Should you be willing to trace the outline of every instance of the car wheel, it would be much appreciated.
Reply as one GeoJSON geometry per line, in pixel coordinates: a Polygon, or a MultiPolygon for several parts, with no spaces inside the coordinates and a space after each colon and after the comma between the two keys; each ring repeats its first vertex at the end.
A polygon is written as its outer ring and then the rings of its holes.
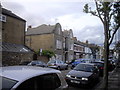
{"type": "Polygon", "coordinates": [[[68,70],[68,66],[66,66],[65,70],[68,70]]]}

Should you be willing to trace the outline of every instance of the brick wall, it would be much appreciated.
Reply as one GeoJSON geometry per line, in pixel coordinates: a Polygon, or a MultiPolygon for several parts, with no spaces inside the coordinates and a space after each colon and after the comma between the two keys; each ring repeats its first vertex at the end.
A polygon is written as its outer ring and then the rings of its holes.
{"type": "Polygon", "coordinates": [[[44,34],[42,35],[38,35],[26,36],[26,45],[32,49],[36,51],[37,51],[42,48],[42,49],[47,50],[45,49],[50,50],[54,50],[54,35],[52,34],[44,34]]]}
{"type": "Polygon", "coordinates": [[[20,62],[25,61],[29,61],[33,60],[33,53],[17,53],[11,52],[13,53],[7,52],[2,52],[2,65],[8,66],[9,64],[9,66],[14,65],[18,65],[20,62]]]}
{"type": "Polygon", "coordinates": [[[50,60],[46,57],[44,56],[37,56],[37,60],[40,60],[46,63],[50,60]]]}

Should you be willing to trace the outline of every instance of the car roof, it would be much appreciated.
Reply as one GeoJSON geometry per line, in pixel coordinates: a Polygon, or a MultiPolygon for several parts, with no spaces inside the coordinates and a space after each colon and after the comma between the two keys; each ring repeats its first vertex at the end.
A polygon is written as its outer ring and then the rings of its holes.
{"type": "Polygon", "coordinates": [[[40,75],[52,73],[62,73],[58,70],[57,70],[49,68],[38,67],[30,66],[8,66],[6,67],[0,67],[0,70],[3,72],[0,72],[0,76],[1,76],[15,80],[19,81],[23,81],[30,78],[40,75]]]}
{"type": "Polygon", "coordinates": [[[105,63],[102,61],[94,61],[91,63],[105,63]]]}
{"type": "Polygon", "coordinates": [[[93,63],[80,63],[78,64],[90,65],[96,65],[93,63]]]}

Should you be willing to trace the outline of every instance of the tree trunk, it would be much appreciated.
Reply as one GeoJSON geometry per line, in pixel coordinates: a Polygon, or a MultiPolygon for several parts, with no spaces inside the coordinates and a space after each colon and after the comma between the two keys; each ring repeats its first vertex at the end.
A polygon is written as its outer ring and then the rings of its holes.
{"type": "Polygon", "coordinates": [[[103,79],[104,83],[103,81],[103,86],[104,90],[107,90],[108,84],[108,65],[109,51],[109,46],[108,41],[109,40],[105,39],[104,48],[104,75],[103,79]]]}
{"type": "Polygon", "coordinates": [[[104,27],[105,40],[104,43],[104,71],[103,82],[104,80],[103,85],[103,89],[106,90],[107,90],[108,86],[108,66],[109,52],[109,25],[106,19],[103,20],[105,20],[104,27]]]}

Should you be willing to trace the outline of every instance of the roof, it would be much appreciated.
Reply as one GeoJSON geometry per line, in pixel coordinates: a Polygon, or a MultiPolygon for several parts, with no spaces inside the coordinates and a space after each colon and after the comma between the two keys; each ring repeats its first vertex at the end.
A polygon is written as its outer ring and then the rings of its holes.
{"type": "Polygon", "coordinates": [[[27,33],[26,31],[26,35],[30,35],[43,34],[53,33],[53,32],[55,29],[55,25],[48,25],[45,24],[41,25],[35,28],[28,28],[27,33]]]}
{"type": "Polygon", "coordinates": [[[22,52],[26,53],[29,52],[33,52],[33,51],[24,45],[20,44],[15,44],[2,42],[2,44],[0,41],[0,51],[13,52],[22,52]]]}
{"type": "Polygon", "coordinates": [[[15,18],[26,22],[25,20],[11,12],[11,11],[4,8],[2,8],[2,13],[3,15],[7,15],[15,18]]]}
{"type": "Polygon", "coordinates": [[[36,76],[45,74],[50,73],[62,73],[58,70],[56,70],[49,68],[38,67],[32,66],[9,66],[7,67],[0,67],[0,70],[3,72],[0,72],[0,76],[3,76],[7,78],[13,79],[19,81],[23,81],[29,78],[36,76]]]}

